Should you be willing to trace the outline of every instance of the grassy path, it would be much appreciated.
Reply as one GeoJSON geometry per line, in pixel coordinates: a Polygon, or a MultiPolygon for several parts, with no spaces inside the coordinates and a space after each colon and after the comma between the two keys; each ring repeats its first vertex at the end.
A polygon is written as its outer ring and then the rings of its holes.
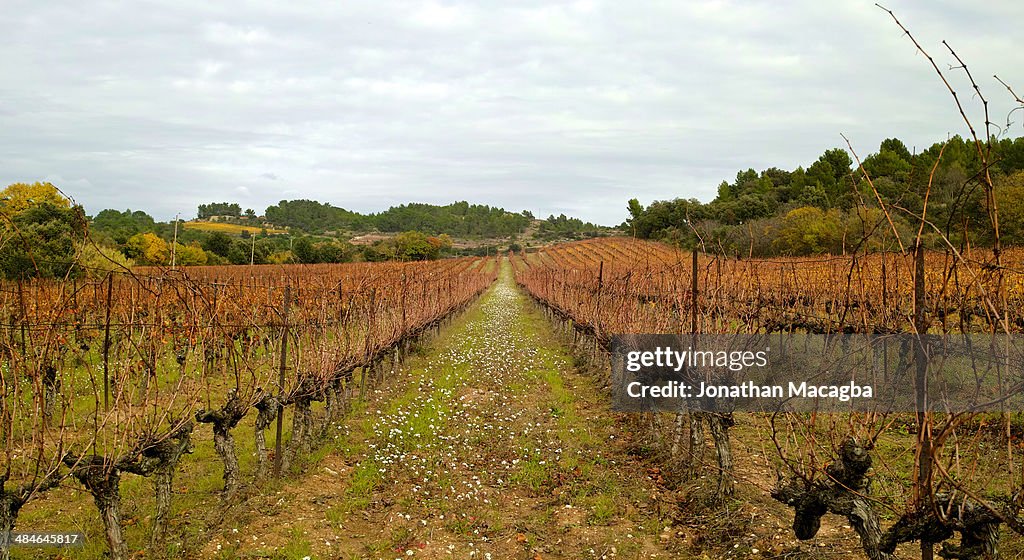
{"type": "Polygon", "coordinates": [[[575,373],[571,359],[542,316],[515,287],[507,264],[499,280],[469,311],[371,399],[363,409],[356,411],[305,477],[284,485],[267,507],[225,527],[202,552],[203,556],[301,558],[470,558],[491,560],[514,558],[669,558],[661,543],[662,521],[655,510],[658,491],[644,467],[628,454],[629,438],[590,379],[575,373]]]}

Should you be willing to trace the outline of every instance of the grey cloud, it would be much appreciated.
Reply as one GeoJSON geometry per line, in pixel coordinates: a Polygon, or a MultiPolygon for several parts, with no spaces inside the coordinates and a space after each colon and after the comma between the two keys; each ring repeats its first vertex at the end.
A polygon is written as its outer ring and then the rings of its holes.
{"type": "MultiPolygon", "coordinates": [[[[563,212],[610,225],[624,220],[626,199],[712,198],[719,182],[746,168],[805,166],[847,134],[864,156],[885,137],[897,136],[920,149],[949,134],[967,132],[937,77],[889,19],[869,1],[717,2],[625,3],[593,0],[510,2],[252,2],[94,3],[12,0],[3,14],[0,110],[0,182],[54,178],[93,213],[105,207],[148,209],[160,218],[191,214],[200,202],[235,199],[258,210],[283,198],[304,196],[366,212],[409,201],[448,202],[459,198],[546,214],[563,212]]],[[[904,1],[890,5],[943,65],[950,59],[939,41],[948,39],[983,84],[998,122],[1013,106],[990,76],[995,73],[1024,89],[1024,54],[1015,45],[1024,9],[1015,2],[918,4],[904,1]]],[[[959,89],[966,91],[962,74],[949,71],[959,89]]]]}

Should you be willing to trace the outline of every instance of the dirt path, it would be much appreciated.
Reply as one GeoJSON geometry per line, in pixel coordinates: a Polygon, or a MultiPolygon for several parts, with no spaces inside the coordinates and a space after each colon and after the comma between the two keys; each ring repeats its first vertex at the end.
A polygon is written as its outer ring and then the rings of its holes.
{"type": "Polygon", "coordinates": [[[591,379],[575,373],[571,359],[542,316],[515,287],[507,266],[496,284],[466,314],[382,389],[338,427],[338,435],[301,479],[283,485],[278,493],[264,497],[264,505],[230,523],[207,546],[202,556],[298,558],[470,558],[492,560],[511,558],[670,558],[661,543],[664,520],[658,513],[658,491],[645,466],[627,453],[631,440],[591,379]]]}

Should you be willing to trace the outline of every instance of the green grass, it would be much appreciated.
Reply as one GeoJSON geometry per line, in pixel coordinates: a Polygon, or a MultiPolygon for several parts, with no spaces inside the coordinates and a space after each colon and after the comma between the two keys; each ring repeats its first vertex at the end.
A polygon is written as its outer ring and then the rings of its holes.
{"type": "Polygon", "coordinates": [[[300,560],[311,557],[313,553],[310,541],[297,529],[293,529],[290,533],[290,537],[287,543],[274,553],[272,557],[281,560],[300,560]]]}
{"type": "MultiPolygon", "coordinates": [[[[469,371],[468,366],[443,368],[448,375],[436,375],[429,377],[433,388],[424,400],[421,385],[428,375],[427,366],[431,362],[433,353],[421,344],[405,363],[410,375],[405,381],[407,388],[392,398],[383,409],[383,414],[391,416],[400,410],[410,409],[419,401],[423,406],[416,407],[417,415],[408,415],[399,427],[401,434],[391,437],[392,441],[403,451],[408,452],[437,443],[447,424],[445,418],[450,416],[451,411],[444,397],[445,391],[465,384],[469,371]]],[[[370,458],[360,461],[351,474],[341,509],[348,512],[364,509],[372,502],[374,493],[383,479],[382,465],[370,458]]],[[[338,449],[350,456],[361,456],[368,453],[365,441],[373,438],[373,426],[377,419],[368,417],[363,409],[360,414],[364,420],[355,422],[349,436],[337,444],[338,449]]],[[[456,321],[448,331],[436,340],[435,344],[456,344],[473,338],[466,333],[467,325],[483,317],[478,305],[456,321]]]]}
{"type": "Polygon", "coordinates": [[[517,465],[517,470],[510,476],[510,481],[518,485],[524,486],[535,492],[540,492],[550,478],[550,465],[537,456],[534,456],[529,459],[521,462],[517,465]]]}
{"type": "Polygon", "coordinates": [[[591,512],[589,518],[590,525],[607,525],[618,515],[618,508],[614,497],[607,494],[600,494],[593,499],[591,503],[591,512]]]}

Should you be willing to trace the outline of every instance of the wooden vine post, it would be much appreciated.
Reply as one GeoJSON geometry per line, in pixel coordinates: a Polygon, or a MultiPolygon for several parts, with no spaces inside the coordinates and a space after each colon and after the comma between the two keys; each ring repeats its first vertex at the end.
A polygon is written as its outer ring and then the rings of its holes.
{"type": "Polygon", "coordinates": [[[27,309],[24,297],[23,279],[20,277],[17,284],[20,309],[20,339],[21,355],[24,362],[27,363],[26,356],[26,340],[27,336],[26,331],[28,318],[27,313],[27,309]]]}
{"type": "Polygon", "coordinates": [[[694,336],[694,345],[696,348],[696,335],[698,331],[698,273],[699,269],[698,264],[698,250],[695,246],[692,253],[692,275],[691,296],[692,300],[691,311],[691,332],[694,336]]]}
{"type": "MultiPolygon", "coordinates": [[[[916,495],[918,507],[931,507],[931,484],[933,455],[928,397],[927,393],[928,381],[928,355],[925,347],[928,324],[926,313],[925,270],[925,252],[923,246],[919,242],[915,249],[914,302],[914,325],[917,336],[915,347],[915,376],[916,410],[918,434],[918,465],[916,495]]],[[[934,552],[934,546],[932,542],[921,539],[921,560],[932,560],[934,552]]]]}
{"type": "Polygon", "coordinates": [[[112,291],[113,273],[108,273],[107,282],[106,300],[104,330],[103,357],[103,373],[104,395],[104,406],[105,410],[109,410],[109,360],[110,338],[110,323],[112,299],[112,291]]]}
{"type": "MultiPolygon", "coordinates": [[[[704,447],[705,440],[704,433],[703,413],[699,411],[691,411],[689,415],[690,428],[689,433],[689,465],[688,478],[695,479],[699,474],[700,465],[703,461],[704,447]]],[[[691,282],[691,319],[690,330],[692,339],[692,345],[696,348],[698,310],[697,306],[698,290],[698,251],[695,246],[692,253],[691,282]]]]}
{"type": "Polygon", "coordinates": [[[282,309],[282,331],[278,383],[279,394],[278,399],[278,411],[277,415],[274,466],[274,478],[281,478],[283,464],[283,449],[282,445],[283,433],[283,426],[285,373],[287,365],[287,352],[289,333],[289,307],[291,296],[290,285],[286,285],[284,291],[284,299],[282,309]]]}
{"type": "Polygon", "coordinates": [[[603,285],[603,274],[604,262],[602,259],[599,264],[597,294],[596,300],[595,333],[595,340],[599,342],[600,334],[599,330],[601,319],[600,320],[603,285]]]}
{"type": "Polygon", "coordinates": [[[407,296],[407,273],[403,268],[402,281],[402,298],[401,302],[402,324],[402,332],[404,336],[407,324],[407,310],[406,306],[407,296]]]}

